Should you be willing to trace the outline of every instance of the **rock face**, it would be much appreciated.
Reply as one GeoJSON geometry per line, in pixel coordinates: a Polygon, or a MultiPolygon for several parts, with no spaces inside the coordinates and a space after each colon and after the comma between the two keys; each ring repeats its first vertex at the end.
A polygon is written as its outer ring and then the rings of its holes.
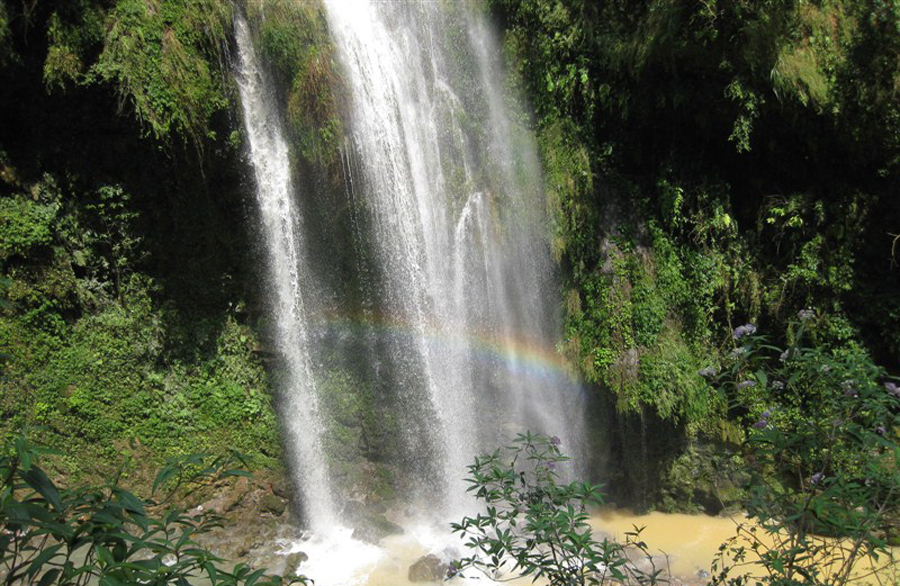
{"type": "Polygon", "coordinates": [[[287,508],[287,502],[283,499],[271,493],[266,493],[260,499],[260,507],[263,511],[271,514],[276,517],[281,517],[287,508]]]}
{"type": "Polygon", "coordinates": [[[443,562],[435,554],[429,554],[418,559],[415,563],[410,566],[408,574],[408,578],[410,582],[438,582],[443,579],[449,569],[449,565],[443,562]]]}

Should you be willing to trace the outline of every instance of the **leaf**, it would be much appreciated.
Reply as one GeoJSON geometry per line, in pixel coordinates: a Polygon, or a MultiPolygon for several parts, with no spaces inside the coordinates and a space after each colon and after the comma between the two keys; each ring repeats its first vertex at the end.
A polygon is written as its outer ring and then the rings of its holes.
{"type": "Polygon", "coordinates": [[[41,578],[38,583],[38,586],[49,586],[54,583],[61,572],[61,570],[57,568],[54,568],[47,571],[41,578]]]}
{"type": "Polygon", "coordinates": [[[265,570],[257,570],[247,576],[244,583],[244,586],[252,586],[265,574],[265,570]]]}
{"type": "Polygon", "coordinates": [[[62,544],[58,544],[44,549],[31,563],[26,572],[29,578],[34,577],[41,569],[43,565],[57,555],[57,553],[62,546],[62,544]]]}
{"type": "Polygon", "coordinates": [[[58,490],[53,483],[40,468],[35,466],[21,473],[23,480],[33,489],[50,502],[57,511],[62,512],[62,504],[58,490]]]}
{"type": "Polygon", "coordinates": [[[140,515],[145,516],[146,514],[143,502],[133,494],[122,489],[118,494],[118,501],[126,511],[140,515]]]}

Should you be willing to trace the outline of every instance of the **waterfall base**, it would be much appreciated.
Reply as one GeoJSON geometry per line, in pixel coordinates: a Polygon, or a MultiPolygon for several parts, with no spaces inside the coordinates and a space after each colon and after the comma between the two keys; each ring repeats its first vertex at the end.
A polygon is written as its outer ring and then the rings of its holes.
{"type": "MultiPolygon", "coordinates": [[[[285,556],[301,552],[310,558],[300,565],[299,572],[314,580],[317,586],[401,586],[426,583],[436,584],[440,581],[410,581],[410,568],[425,556],[433,555],[444,562],[468,553],[461,540],[451,534],[448,528],[432,525],[411,523],[405,525],[405,534],[386,537],[376,545],[354,539],[349,528],[338,528],[327,535],[314,535],[298,540],[278,540],[277,545],[285,556]]],[[[609,537],[622,541],[626,532],[633,531],[634,525],[647,527],[642,535],[661,567],[666,567],[666,555],[674,584],[681,586],[699,586],[707,583],[710,565],[722,542],[734,535],[737,519],[699,515],[655,513],[638,516],[623,510],[605,509],[594,513],[589,521],[598,538],[609,537]]],[[[522,585],[535,583],[529,578],[494,581],[482,575],[452,578],[451,584],[466,585],[513,584],[522,585]]]]}

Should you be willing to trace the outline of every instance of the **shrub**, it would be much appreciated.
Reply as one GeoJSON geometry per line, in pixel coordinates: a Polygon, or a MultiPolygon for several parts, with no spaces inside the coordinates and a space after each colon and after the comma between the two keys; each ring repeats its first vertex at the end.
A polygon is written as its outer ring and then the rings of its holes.
{"type": "Polygon", "coordinates": [[[464,537],[466,547],[473,549],[473,555],[454,562],[449,573],[456,574],[471,568],[482,572],[494,580],[511,574],[546,580],[550,586],[591,586],[612,583],[651,585],[664,581],[640,538],[640,528],[628,534],[625,545],[606,539],[597,542],[588,523],[587,507],[603,503],[599,487],[583,482],[560,482],[559,469],[568,458],[561,453],[558,439],[528,433],[518,435],[511,446],[477,459],[469,468],[470,491],[487,506],[484,512],[452,524],[453,531],[464,537]],[[626,554],[629,548],[635,549],[648,559],[649,569],[631,563],[626,554]]]}
{"type": "Polygon", "coordinates": [[[714,568],[714,584],[742,586],[753,581],[765,584],[843,584],[863,574],[895,565],[887,546],[900,513],[900,449],[896,443],[900,422],[900,389],[861,351],[834,352],[826,348],[804,346],[804,339],[817,320],[812,310],[802,310],[788,332],[789,346],[785,349],[772,345],[749,324],[735,329],[734,338],[739,345],[726,372],[715,376],[712,369],[704,370],[749,427],[743,455],[750,475],[744,505],[750,520],[738,526],[737,535],[723,546],[714,568]],[[737,568],[747,568],[747,573],[734,574],[737,568]]]}
{"type": "Polygon", "coordinates": [[[219,525],[219,519],[209,512],[191,513],[170,504],[175,493],[190,492],[225,477],[248,474],[230,467],[240,456],[212,458],[204,455],[190,455],[172,461],[159,472],[153,487],[154,497],[143,499],[122,488],[116,478],[103,487],[82,486],[71,488],[60,487],[38,466],[39,458],[49,451],[32,443],[24,436],[19,434],[6,444],[0,459],[0,571],[7,584],[49,586],[79,586],[89,584],[116,586],[130,584],[187,586],[202,578],[213,586],[277,586],[284,584],[307,583],[304,577],[284,578],[265,574],[264,570],[253,570],[245,564],[238,564],[230,571],[223,569],[222,560],[197,544],[193,538],[219,525]]]}

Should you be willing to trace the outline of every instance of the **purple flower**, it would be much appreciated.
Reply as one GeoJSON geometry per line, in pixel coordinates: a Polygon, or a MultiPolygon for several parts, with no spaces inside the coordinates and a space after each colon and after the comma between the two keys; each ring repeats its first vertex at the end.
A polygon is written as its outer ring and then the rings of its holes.
{"type": "Polygon", "coordinates": [[[736,328],[733,332],[733,339],[737,340],[747,335],[752,335],[758,330],[754,324],[746,324],[736,328]]]}
{"type": "Polygon", "coordinates": [[[762,415],[762,418],[767,419],[771,416],[772,411],[768,409],[764,411],[762,415]]]}
{"type": "Polygon", "coordinates": [[[789,350],[785,350],[780,354],[780,358],[779,358],[781,362],[784,362],[788,360],[790,356],[790,354],[789,350]]]}
{"type": "Polygon", "coordinates": [[[758,421],[751,426],[756,429],[763,429],[767,427],[768,425],[768,421],[764,418],[763,418],[758,421]]]}
{"type": "Polygon", "coordinates": [[[550,438],[550,444],[555,446],[559,446],[561,443],[560,437],[554,436],[550,438]]]}
{"type": "Polygon", "coordinates": [[[811,309],[802,309],[798,312],[797,316],[802,322],[808,321],[814,318],[816,313],[811,309]]]}
{"type": "Polygon", "coordinates": [[[698,373],[701,377],[708,378],[716,375],[719,371],[714,367],[706,367],[698,371],[698,373]]]}
{"type": "Polygon", "coordinates": [[[882,425],[880,425],[876,427],[876,432],[880,435],[885,435],[887,431],[887,429],[882,425]]]}
{"type": "Polygon", "coordinates": [[[896,398],[900,399],[900,388],[896,383],[892,382],[885,382],[884,386],[887,392],[892,396],[896,398]]]}
{"type": "Polygon", "coordinates": [[[772,385],[771,385],[774,390],[780,390],[784,388],[785,387],[785,383],[781,381],[772,381],[772,385]]]}
{"type": "Polygon", "coordinates": [[[750,380],[747,380],[740,382],[737,386],[738,389],[750,388],[755,386],[757,382],[750,380]]]}
{"type": "Polygon", "coordinates": [[[547,465],[548,469],[553,470],[555,470],[556,466],[556,462],[552,461],[549,461],[547,465]]]}
{"type": "Polygon", "coordinates": [[[817,472],[812,475],[810,479],[810,484],[816,484],[821,481],[824,477],[824,474],[821,472],[817,472]]]}

